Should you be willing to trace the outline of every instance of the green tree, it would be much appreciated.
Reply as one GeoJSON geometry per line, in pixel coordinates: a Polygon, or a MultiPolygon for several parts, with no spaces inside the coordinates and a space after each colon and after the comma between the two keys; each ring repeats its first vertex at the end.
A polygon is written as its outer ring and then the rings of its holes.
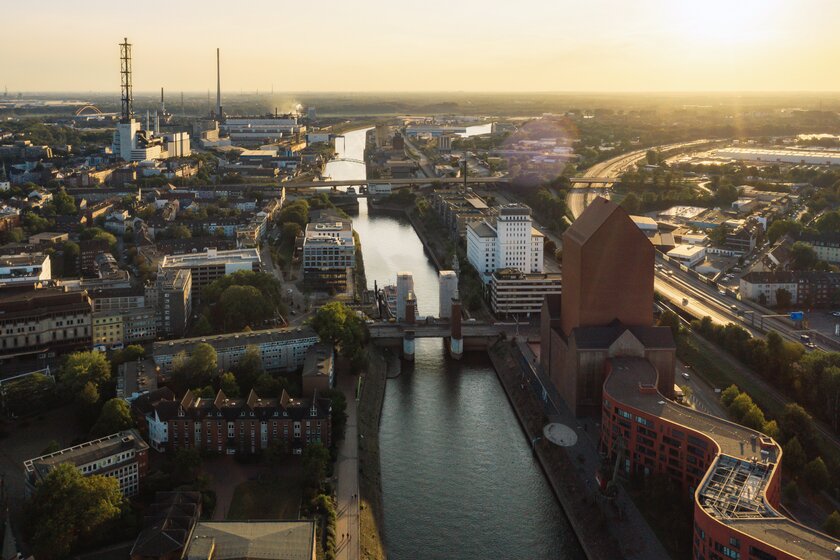
{"type": "Polygon", "coordinates": [[[193,348],[189,357],[182,353],[176,356],[173,362],[173,383],[181,390],[192,389],[205,386],[211,382],[218,374],[217,354],[214,348],[206,343],[198,343],[193,348]]]}
{"type": "Polygon", "coordinates": [[[273,310],[268,306],[264,305],[264,298],[261,292],[254,286],[233,285],[225,289],[220,298],[221,312],[224,318],[225,330],[240,331],[246,326],[256,327],[271,316],[273,310]]]}
{"type": "Polygon", "coordinates": [[[667,310],[663,312],[658,321],[658,326],[665,326],[670,328],[675,339],[679,336],[682,326],[679,318],[674,312],[667,310]]]}
{"type": "Polygon", "coordinates": [[[813,444],[815,436],[815,427],[813,419],[804,409],[801,405],[794,403],[789,403],[783,411],[779,421],[779,426],[784,438],[797,438],[800,443],[806,448],[810,448],[813,444]]]}
{"type": "Polygon", "coordinates": [[[621,206],[630,214],[636,214],[640,211],[641,207],[641,202],[636,194],[630,191],[621,202],[621,206]]]}
{"type": "Polygon", "coordinates": [[[778,439],[780,435],[780,431],[777,422],[774,420],[770,420],[764,424],[764,426],[760,429],[763,433],[773,438],[774,439],[778,439]]]}
{"type": "Polygon", "coordinates": [[[740,421],[745,426],[758,431],[761,431],[765,425],[766,421],[764,414],[760,408],[757,405],[753,404],[747,411],[740,421]]]}
{"type": "Polygon", "coordinates": [[[340,302],[331,302],[318,309],[311,323],[322,340],[336,345],[344,356],[357,359],[363,352],[362,348],[367,335],[363,321],[358,316],[351,308],[340,302]]]}
{"type": "Polygon", "coordinates": [[[646,153],[646,162],[650,165],[657,165],[659,162],[659,152],[650,148],[646,153]]]}
{"type": "Polygon", "coordinates": [[[798,222],[786,220],[775,220],[770,226],[767,232],[767,236],[770,243],[774,243],[782,237],[789,234],[795,237],[801,231],[802,227],[800,223],[798,222]]]}
{"type": "Polygon", "coordinates": [[[71,215],[76,213],[77,209],[75,201],[64,189],[59,189],[53,196],[53,204],[57,213],[65,215],[71,215]]]}
{"type": "Polygon", "coordinates": [[[182,223],[174,224],[167,227],[164,231],[164,236],[168,238],[175,239],[188,239],[192,237],[192,233],[189,227],[182,223]]]}
{"type": "Polygon", "coordinates": [[[173,478],[181,484],[187,484],[195,481],[201,466],[201,457],[199,451],[194,448],[187,448],[176,451],[173,461],[173,478]]]}
{"type": "Polygon", "coordinates": [[[818,261],[816,253],[812,246],[803,242],[795,242],[791,248],[791,258],[790,265],[791,269],[804,271],[813,269],[818,261]]]}
{"type": "Polygon", "coordinates": [[[331,438],[333,446],[337,446],[339,441],[343,440],[348,416],[346,410],[347,407],[346,398],[343,392],[337,389],[331,389],[329,390],[320,392],[319,396],[325,398],[329,398],[331,402],[331,421],[332,431],[331,438]]]}
{"type": "Polygon", "coordinates": [[[108,525],[117,521],[121,516],[126,505],[116,478],[96,475],[85,476],[73,465],[66,463],[57,465],[36,487],[34,495],[28,506],[28,524],[36,558],[48,560],[68,557],[78,546],[103,533],[108,525]]]}
{"type": "Polygon", "coordinates": [[[729,408],[730,415],[739,422],[741,422],[749,411],[754,405],[754,404],[750,396],[746,393],[742,393],[734,399],[729,408]]]}
{"type": "Polygon", "coordinates": [[[736,397],[738,397],[741,393],[738,387],[735,384],[731,385],[721,393],[720,399],[723,406],[728,409],[732,404],[736,397]]]}
{"type": "Polygon", "coordinates": [[[64,242],[62,246],[63,258],[63,268],[62,275],[66,277],[76,276],[78,272],[77,265],[80,252],[80,249],[78,244],[69,240],[64,242]]]}
{"type": "Polygon", "coordinates": [[[813,491],[818,492],[825,490],[829,487],[830,477],[828,469],[825,463],[821,457],[816,457],[804,467],[804,479],[813,491]]]}
{"type": "Polygon", "coordinates": [[[120,398],[112,398],[105,403],[98,419],[91,430],[91,436],[94,438],[102,437],[135,427],[129,404],[124,400],[120,398]]]}
{"type": "Polygon", "coordinates": [[[728,236],[730,231],[729,227],[725,224],[722,224],[711,230],[709,234],[709,238],[713,246],[719,247],[724,245],[728,236]]]}
{"type": "Polygon", "coordinates": [[[783,463],[789,472],[798,474],[805,465],[806,461],[806,455],[804,450],[797,437],[792,437],[783,447],[783,463]]]}
{"type": "Polygon", "coordinates": [[[240,388],[237,382],[237,380],[234,374],[230,372],[226,372],[221,375],[219,382],[220,388],[224,393],[225,395],[231,398],[238,398],[241,394],[240,388]]]}
{"type": "Polygon", "coordinates": [[[302,455],[302,463],[306,486],[310,488],[319,489],[326,475],[330,459],[330,455],[328,449],[320,443],[313,443],[306,446],[302,455]]]}
{"type": "Polygon", "coordinates": [[[789,505],[794,504],[798,501],[799,495],[799,491],[797,483],[795,481],[791,481],[784,485],[782,492],[782,499],[784,503],[789,505]]]}
{"type": "Polygon", "coordinates": [[[264,372],[259,375],[254,384],[253,388],[256,393],[261,396],[271,397],[280,396],[284,390],[290,392],[289,382],[284,377],[275,377],[265,372],[264,372]]]}
{"type": "Polygon", "coordinates": [[[253,345],[248,345],[242,357],[234,368],[237,382],[243,393],[244,394],[248,393],[255,385],[257,380],[264,371],[261,355],[259,348],[253,345]]]}
{"type": "Polygon", "coordinates": [[[90,351],[71,353],[65,360],[59,373],[59,382],[67,389],[68,393],[78,398],[84,391],[89,393],[91,388],[86,385],[91,384],[98,394],[102,385],[111,379],[111,366],[103,353],[90,351]]]}
{"type": "Polygon", "coordinates": [[[823,531],[828,534],[835,538],[840,539],[840,513],[836,510],[827,517],[822,527],[823,531]]]}
{"type": "Polygon", "coordinates": [[[792,295],[787,289],[783,288],[778,288],[775,293],[776,299],[776,306],[782,309],[791,307],[792,302],[792,295]]]}

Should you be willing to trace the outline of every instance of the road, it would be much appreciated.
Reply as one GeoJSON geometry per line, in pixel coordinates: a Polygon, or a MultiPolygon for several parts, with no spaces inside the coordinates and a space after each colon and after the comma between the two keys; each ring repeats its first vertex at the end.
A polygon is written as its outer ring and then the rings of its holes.
{"type": "Polygon", "coordinates": [[[409,140],[408,135],[403,135],[405,143],[406,151],[409,152],[412,157],[417,160],[420,167],[420,169],[427,178],[436,178],[437,176],[434,165],[424,153],[420,150],[409,140]]]}
{"type": "Polygon", "coordinates": [[[355,376],[344,375],[339,377],[338,388],[344,393],[347,404],[347,419],[345,437],[340,446],[335,468],[337,479],[336,497],[337,501],[336,538],[337,558],[341,560],[358,560],[360,556],[360,548],[358,459],[357,402],[355,395],[355,376]]]}

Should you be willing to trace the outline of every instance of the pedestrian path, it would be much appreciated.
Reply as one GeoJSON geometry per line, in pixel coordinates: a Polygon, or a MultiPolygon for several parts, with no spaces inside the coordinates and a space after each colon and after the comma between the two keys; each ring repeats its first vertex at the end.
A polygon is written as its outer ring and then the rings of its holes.
{"type": "Polygon", "coordinates": [[[340,560],[358,560],[360,553],[359,505],[358,458],[357,404],[355,392],[355,377],[348,375],[339,376],[338,388],[344,393],[347,403],[347,420],[345,438],[340,444],[335,469],[338,480],[336,492],[337,500],[336,547],[337,557],[340,560]]]}

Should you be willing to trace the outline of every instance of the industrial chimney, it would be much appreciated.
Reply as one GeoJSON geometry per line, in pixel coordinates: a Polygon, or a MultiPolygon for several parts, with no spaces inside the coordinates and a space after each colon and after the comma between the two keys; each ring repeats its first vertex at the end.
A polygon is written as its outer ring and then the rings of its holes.
{"type": "Polygon", "coordinates": [[[217,48],[217,89],[216,112],[217,119],[220,123],[223,119],[222,107],[221,100],[220,72],[220,50],[221,49],[217,48]]]}

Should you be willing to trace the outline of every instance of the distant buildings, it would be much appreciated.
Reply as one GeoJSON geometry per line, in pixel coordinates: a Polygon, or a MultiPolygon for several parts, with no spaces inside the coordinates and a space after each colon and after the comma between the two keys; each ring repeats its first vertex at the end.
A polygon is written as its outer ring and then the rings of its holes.
{"type": "Polygon", "coordinates": [[[811,246],[814,250],[818,259],[832,264],[836,264],[840,263],[840,234],[835,233],[821,234],[803,233],[799,235],[797,240],[805,243],[811,246]]]}
{"type": "Polygon", "coordinates": [[[32,494],[37,483],[42,480],[58,465],[68,463],[74,466],[85,476],[98,475],[116,478],[119,483],[120,490],[124,496],[129,497],[137,494],[148,471],[148,445],[136,430],[132,429],[117,433],[32,459],[23,463],[27,496],[32,494]]]}
{"type": "Polygon", "coordinates": [[[46,288],[0,297],[0,308],[3,312],[0,316],[0,358],[31,356],[41,354],[52,356],[76,350],[90,349],[92,340],[91,301],[86,292],[65,292],[61,290],[46,288]]]}
{"type": "Polygon", "coordinates": [[[257,144],[265,144],[277,141],[288,136],[305,133],[306,127],[298,123],[297,117],[290,115],[275,116],[268,115],[260,117],[228,117],[221,123],[221,131],[227,135],[232,143],[248,145],[257,144]]]}
{"type": "Polygon", "coordinates": [[[666,253],[671,260],[692,269],[696,265],[704,261],[706,254],[706,247],[700,245],[680,244],[670,250],[666,253]]]}
{"type": "Polygon", "coordinates": [[[604,367],[609,359],[618,356],[635,356],[650,362],[659,375],[658,389],[666,396],[673,395],[676,348],[670,328],[653,326],[653,295],[654,249],[644,234],[617,204],[599,197],[594,200],[563,235],[563,283],[561,296],[546,297],[541,319],[541,366],[548,375],[573,413],[579,416],[600,414],[604,367]]]}
{"type": "Polygon", "coordinates": [[[280,445],[291,453],[299,454],[304,447],[311,443],[321,443],[329,448],[331,440],[331,400],[319,398],[316,391],[313,397],[308,399],[293,399],[285,391],[277,398],[262,398],[252,390],[246,398],[229,398],[220,390],[214,398],[199,397],[189,390],[180,401],[160,401],[152,407],[153,411],[148,417],[150,438],[161,437],[164,441],[150,439],[150,444],[157,449],[175,450],[193,448],[214,453],[237,454],[254,454],[265,450],[274,445],[280,445]],[[154,426],[151,424],[163,424],[165,428],[154,426]]]}
{"type": "Polygon", "coordinates": [[[302,267],[304,280],[311,289],[344,291],[347,285],[347,276],[356,265],[355,254],[355,246],[351,221],[330,216],[308,223],[304,234],[302,267]]]}
{"type": "Polygon", "coordinates": [[[311,327],[273,329],[155,342],[153,350],[154,361],[165,374],[171,371],[174,358],[181,353],[189,357],[196,344],[206,343],[214,347],[217,353],[218,367],[224,371],[229,371],[237,365],[244,354],[248,346],[254,346],[259,350],[264,369],[270,372],[291,371],[303,366],[306,353],[310,347],[318,342],[318,336],[311,327]]]}
{"type": "Polygon", "coordinates": [[[193,301],[200,300],[202,290],[216,280],[226,275],[241,271],[253,271],[257,272],[261,270],[261,258],[259,252],[256,248],[247,248],[222,251],[213,248],[209,248],[202,252],[178,255],[165,255],[160,265],[161,270],[174,269],[187,269],[191,270],[192,292],[193,301]]]}
{"type": "Polygon", "coordinates": [[[728,158],[738,161],[747,161],[774,164],[779,163],[813,165],[840,165],[840,153],[833,151],[824,151],[804,149],[769,149],[750,147],[728,147],[715,150],[716,157],[728,158]]]}

